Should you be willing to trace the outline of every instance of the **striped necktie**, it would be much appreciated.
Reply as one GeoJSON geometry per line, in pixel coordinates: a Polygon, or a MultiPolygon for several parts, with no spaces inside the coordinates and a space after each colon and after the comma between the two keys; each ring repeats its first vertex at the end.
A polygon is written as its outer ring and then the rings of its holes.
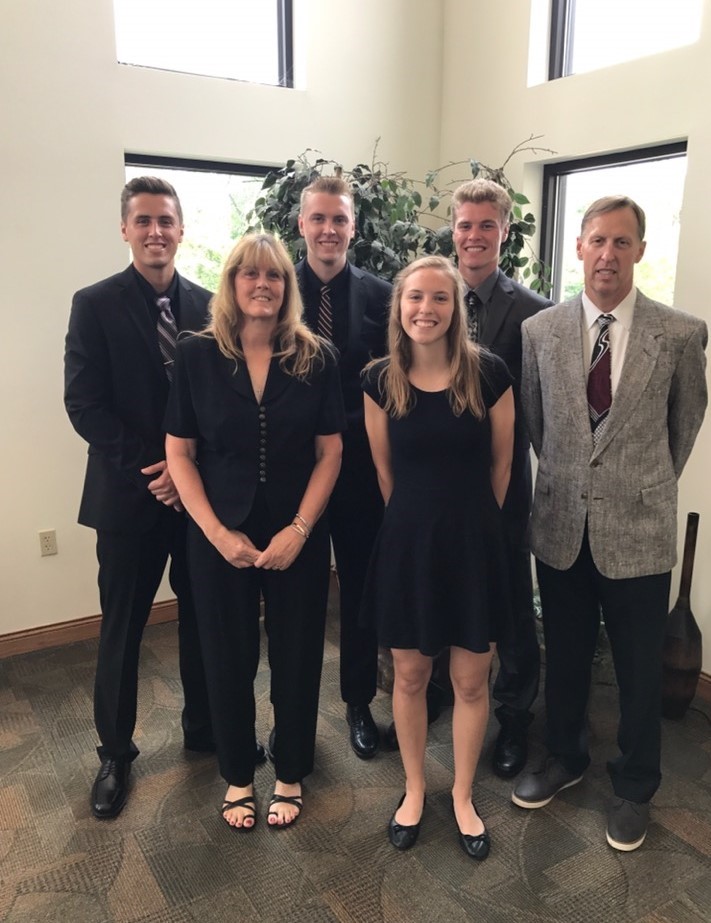
{"type": "Polygon", "coordinates": [[[329,341],[333,341],[333,321],[332,308],[330,298],[330,289],[328,285],[321,286],[321,297],[318,316],[317,329],[318,334],[329,341]]]}
{"type": "Polygon", "coordinates": [[[606,426],[612,400],[611,377],[611,359],[609,335],[609,327],[615,320],[614,316],[607,314],[602,314],[595,320],[600,328],[593,348],[587,386],[588,405],[593,441],[596,446],[606,426]]]}
{"type": "Polygon", "coordinates": [[[177,337],[178,333],[175,318],[171,310],[170,299],[164,296],[156,299],[156,303],[160,311],[157,324],[158,341],[162,358],[168,380],[172,382],[172,371],[175,358],[177,337]]]}

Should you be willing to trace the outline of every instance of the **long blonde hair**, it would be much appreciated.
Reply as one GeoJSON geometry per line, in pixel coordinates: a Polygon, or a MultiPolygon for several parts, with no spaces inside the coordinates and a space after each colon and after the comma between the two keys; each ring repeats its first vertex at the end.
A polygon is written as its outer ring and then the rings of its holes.
{"type": "Polygon", "coordinates": [[[432,269],[442,272],[452,285],[454,308],[451,323],[446,333],[448,358],[450,365],[450,382],[447,392],[453,413],[458,417],[468,409],[478,420],[485,416],[485,408],[482,396],[480,380],[480,348],[468,340],[463,294],[463,283],[459,274],[450,261],[441,256],[425,256],[411,263],[397,275],[393,288],[388,333],[389,362],[381,373],[380,382],[386,396],[385,412],[396,418],[402,418],[410,412],[415,402],[415,395],[408,379],[408,372],[412,364],[412,342],[403,329],[401,318],[401,301],[405,283],[417,270],[432,269]]]}
{"type": "Polygon", "coordinates": [[[210,303],[210,320],[203,334],[214,337],[222,354],[235,360],[236,365],[245,358],[240,343],[240,334],[244,324],[244,315],[236,300],[235,278],[240,269],[246,266],[276,270],[285,282],[284,298],[278,314],[275,336],[275,356],[279,358],[281,367],[289,374],[302,380],[311,373],[315,362],[322,366],[324,342],[310,331],[302,320],[303,306],[293,265],[283,244],[270,234],[248,234],[240,239],[227,258],[222,270],[219,286],[210,303]]]}

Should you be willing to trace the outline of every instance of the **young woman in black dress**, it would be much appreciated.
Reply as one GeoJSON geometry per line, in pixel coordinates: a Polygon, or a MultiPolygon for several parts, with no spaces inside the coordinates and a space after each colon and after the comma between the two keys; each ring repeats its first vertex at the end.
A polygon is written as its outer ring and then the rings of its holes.
{"type": "Polygon", "coordinates": [[[389,841],[400,850],[415,845],[425,805],[426,690],[435,654],[451,646],[450,671],[455,700],[452,720],[454,761],[452,803],[462,848],[471,858],[484,859],[489,851],[489,835],[472,802],[472,786],[488,718],[488,677],[496,639],[506,627],[508,613],[506,563],[501,509],[508,489],[513,446],[514,404],[510,376],[502,360],[467,341],[461,279],[453,265],[442,257],[424,257],[402,270],[395,283],[389,331],[389,357],[369,365],[364,378],[366,425],[386,511],[370,565],[363,606],[364,617],[374,618],[381,644],[392,650],[394,669],[393,711],[405,776],[405,792],[389,824],[389,841]]]}
{"type": "Polygon", "coordinates": [[[301,780],[312,771],[323,648],[330,556],[328,529],[321,517],[338,475],[345,418],[334,349],[310,332],[301,320],[302,306],[293,265],[284,247],[269,235],[247,235],[235,247],[225,263],[219,288],[211,303],[211,320],[206,332],[179,341],[166,420],[168,467],[190,519],[188,533],[189,567],[205,663],[220,770],[228,785],[221,811],[226,823],[244,831],[252,830],[257,816],[254,794],[255,708],[253,684],[259,661],[259,596],[264,598],[276,737],[275,758],[276,781],[267,820],[273,830],[293,825],[302,808],[301,780]]]}

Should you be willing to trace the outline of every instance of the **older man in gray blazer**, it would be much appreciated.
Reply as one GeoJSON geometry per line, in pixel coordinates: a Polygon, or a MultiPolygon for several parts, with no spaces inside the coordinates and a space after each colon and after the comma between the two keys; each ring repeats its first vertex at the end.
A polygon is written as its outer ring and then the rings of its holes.
{"type": "Polygon", "coordinates": [[[625,196],[597,199],[585,213],[576,249],[584,267],[585,291],[573,300],[543,311],[523,324],[522,402],[532,444],[539,460],[531,524],[531,547],[535,556],[542,603],[546,649],[547,756],[543,764],[519,777],[511,798],[520,808],[542,808],[561,790],[579,782],[589,763],[586,723],[591,667],[602,612],[611,646],[619,691],[618,757],[607,764],[616,798],[608,811],[607,842],[614,848],[628,852],[640,846],[646,837],[650,800],[660,784],[661,694],[661,655],[668,605],[671,569],[676,561],[677,482],[692,449],[707,406],[705,367],[706,325],[697,318],[648,299],[633,287],[634,266],[644,255],[645,216],[640,206],[625,196]]]}

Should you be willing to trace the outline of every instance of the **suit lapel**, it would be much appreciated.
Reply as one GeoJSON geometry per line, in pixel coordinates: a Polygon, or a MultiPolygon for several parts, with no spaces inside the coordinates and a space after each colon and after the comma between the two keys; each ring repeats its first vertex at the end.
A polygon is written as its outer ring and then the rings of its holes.
{"type": "Polygon", "coordinates": [[[351,264],[349,278],[349,319],[347,343],[343,353],[347,352],[350,345],[359,342],[361,334],[362,321],[367,305],[367,300],[363,280],[363,273],[358,268],[351,264]]]}
{"type": "Polygon", "coordinates": [[[121,276],[119,280],[121,309],[125,311],[137,328],[141,339],[147,350],[156,374],[167,381],[160,352],[156,327],[142,291],[134,275],[133,270],[130,266],[121,276]]]}
{"type": "Polygon", "coordinates": [[[501,269],[497,270],[499,277],[494,287],[485,324],[481,337],[481,341],[484,345],[489,346],[494,344],[504,321],[514,302],[513,288],[510,282],[501,269]]]}
{"type": "Polygon", "coordinates": [[[571,416],[582,435],[589,439],[592,449],[592,435],[590,427],[587,398],[587,375],[583,358],[582,321],[582,302],[580,296],[571,302],[569,310],[561,313],[556,325],[551,331],[555,342],[552,360],[558,372],[557,378],[560,384],[560,392],[559,399],[566,402],[569,406],[571,416]]]}
{"type": "MultiPolygon", "coordinates": [[[[244,360],[239,361],[236,370],[234,360],[223,356],[218,350],[221,367],[231,389],[243,397],[253,402],[257,403],[247,366],[244,360]]],[[[280,366],[278,358],[274,357],[271,360],[261,404],[267,404],[277,399],[288,386],[292,378],[280,366]]]]}
{"type": "Polygon", "coordinates": [[[664,333],[663,327],[648,310],[645,296],[638,293],[621,375],[610,410],[607,423],[593,454],[598,456],[631,417],[648,383],[659,357],[661,338],[664,333]]]}

